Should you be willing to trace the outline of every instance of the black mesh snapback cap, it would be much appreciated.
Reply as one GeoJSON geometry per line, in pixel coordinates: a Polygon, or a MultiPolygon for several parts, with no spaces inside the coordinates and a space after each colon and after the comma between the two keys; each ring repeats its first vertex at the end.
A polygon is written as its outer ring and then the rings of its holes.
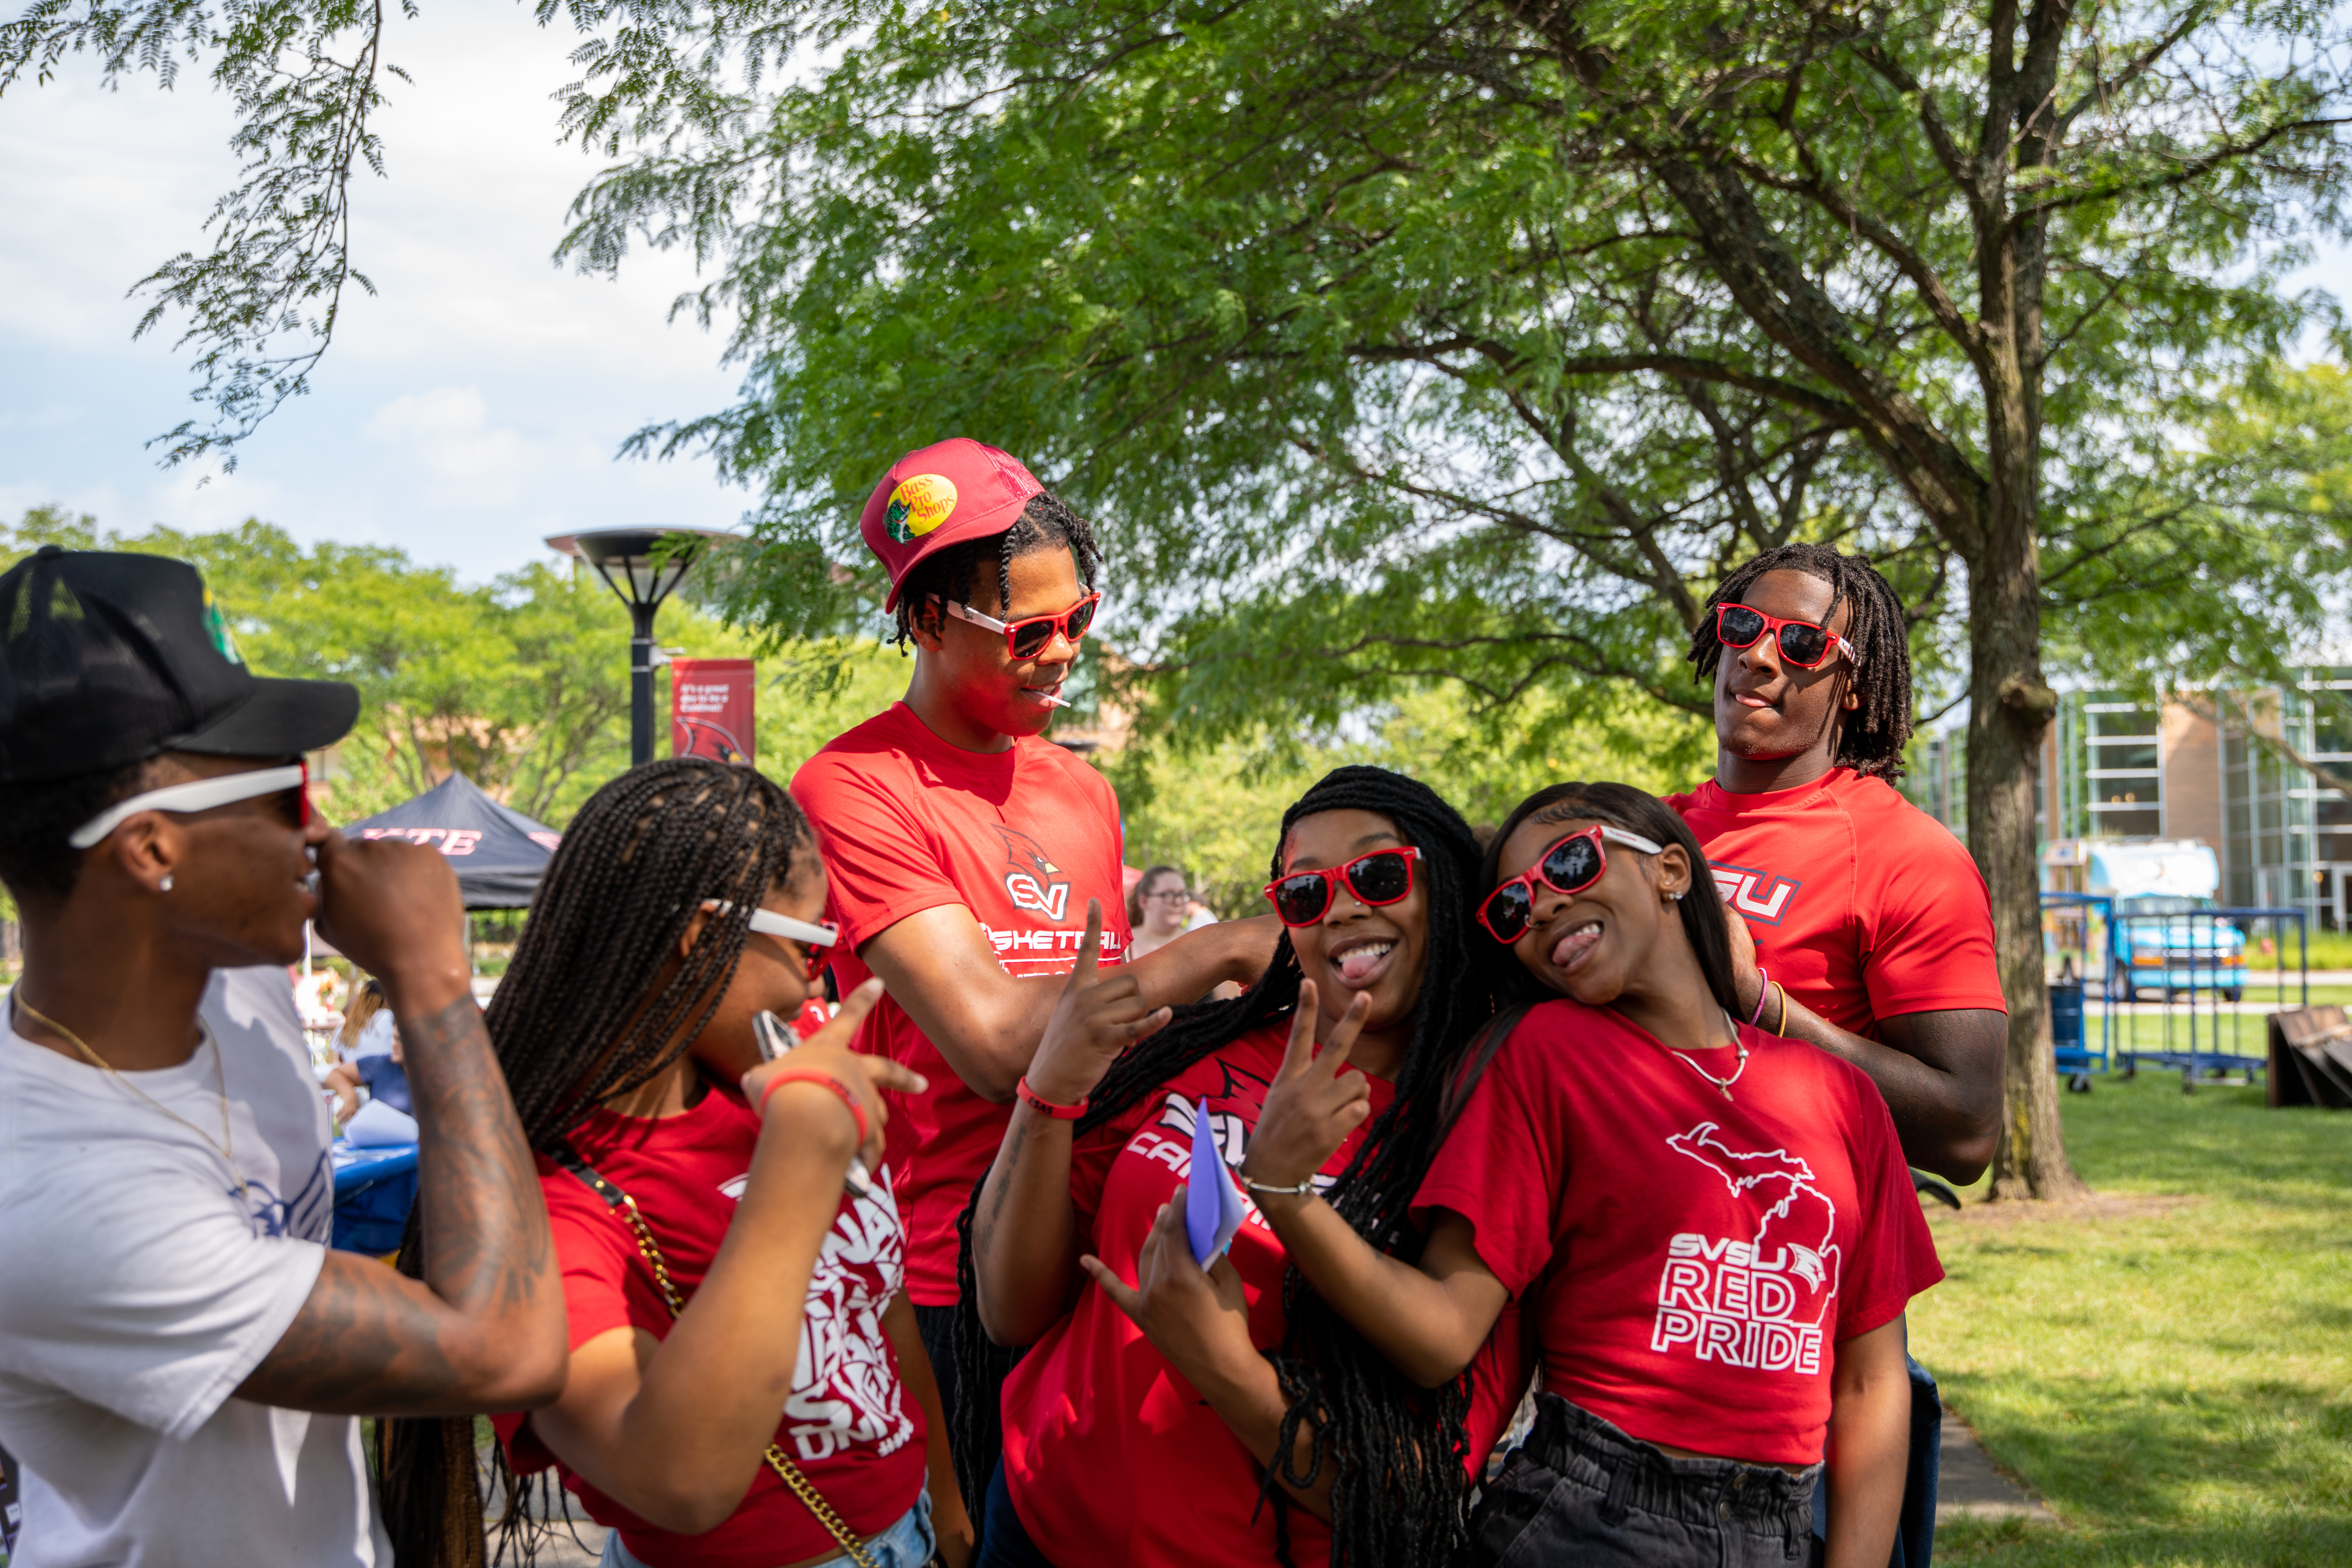
{"type": "Polygon", "coordinates": [[[196,570],[181,561],[139,553],[66,551],[47,545],[0,576],[0,782],[38,782],[123,766],[170,750],[254,758],[288,757],[333,742],[348,731],[358,712],[358,690],[347,683],[257,678],[246,668],[196,570]]]}

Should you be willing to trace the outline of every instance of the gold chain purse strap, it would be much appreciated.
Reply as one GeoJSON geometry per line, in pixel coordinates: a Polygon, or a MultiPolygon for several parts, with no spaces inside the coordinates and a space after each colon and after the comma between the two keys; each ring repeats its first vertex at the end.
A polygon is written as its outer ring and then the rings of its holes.
{"type": "MultiPolygon", "coordinates": [[[[674,1319],[683,1315],[683,1303],[653,1234],[633,1199],[568,1148],[556,1153],[557,1162],[594,1193],[633,1232],[639,1252],[648,1263],[656,1284],[674,1319]]],[[[764,1452],[766,1462],[832,1536],[856,1568],[879,1568],[858,1537],[831,1506],[795,1462],[772,1442],[764,1452]]]]}

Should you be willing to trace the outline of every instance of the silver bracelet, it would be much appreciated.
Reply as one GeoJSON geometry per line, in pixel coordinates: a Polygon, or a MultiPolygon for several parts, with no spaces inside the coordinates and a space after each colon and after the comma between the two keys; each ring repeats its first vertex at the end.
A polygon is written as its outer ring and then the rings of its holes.
{"type": "Polygon", "coordinates": [[[1315,1195],[1316,1190],[1312,1177],[1295,1184],[1279,1184],[1261,1183],[1237,1172],[1236,1175],[1242,1185],[1252,1194],[1304,1197],[1315,1195]]]}

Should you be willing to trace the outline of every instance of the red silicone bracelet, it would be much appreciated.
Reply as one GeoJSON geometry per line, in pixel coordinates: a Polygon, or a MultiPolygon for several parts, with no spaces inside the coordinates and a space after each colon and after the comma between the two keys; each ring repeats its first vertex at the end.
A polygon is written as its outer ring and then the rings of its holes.
{"type": "Polygon", "coordinates": [[[770,1099],[779,1088],[792,1082],[811,1082],[826,1087],[839,1098],[854,1117],[859,1147],[867,1142],[869,1124],[866,1111],[848,1087],[831,1075],[813,1068],[782,1070],[771,1078],[763,1089],[759,1109],[763,1118],[770,1099]]]}
{"type": "Polygon", "coordinates": [[[1016,1091],[1019,1099],[1044,1116],[1055,1120],[1076,1120],[1084,1115],[1087,1108],[1090,1097],[1083,1097],[1074,1105],[1061,1105],[1045,1099],[1029,1085],[1025,1076],[1018,1082],[1016,1091]]]}

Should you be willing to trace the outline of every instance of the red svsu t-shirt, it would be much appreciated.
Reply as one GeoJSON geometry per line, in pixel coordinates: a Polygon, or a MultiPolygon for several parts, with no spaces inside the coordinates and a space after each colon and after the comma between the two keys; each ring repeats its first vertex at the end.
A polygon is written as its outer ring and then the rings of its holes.
{"type": "MultiPolygon", "coordinates": [[[[1259,1508],[1260,1468],[1223,1421],[1091,1279],[1082,1280],[1074,1306],[1022,1360],[1002,1394],[1006,1489],[1024,1527],[1047,1559],[1060,1564],[1119,1563],[1160,1568],[1276,1562],[1273,1505],[1259,1508]]],[[[1204,1100],[1227,1163],[1239,1164],[1285,1051],[1287,1022],[1245,1034],[1137,1101],[1125,1115],[1088,1133],[1073,1150],[1071,1186],[1082,1245],[1130,1283],[1158,1210],[1190,1176],[1195,1107],[1204,1100]]],[[[1287,1329],[1281,1294],[1287,1253],[1244,1193],[1244,1218],[1228,1254],[1244,1285],[1252,1342],[1262,1350],[1279,1347],[1287,1329]]],[[[1525,1389],[1517,1358],[1498,1352],[1475,1366],[1469,1434],[1473,1469],[1492,1447],[1525,1389]]],[[[1328,1558],[1328,1526],[1300,1507],[1288,1512],[1293,1559],[1303,1565],[1328,1558]]],[[[1344,1170],[1363,1139],[1360,1126],[1321,1169],[1317,1184],[1326,1186],[1344,1170]]],[[[1394,1098],[1391,1083],[1370,1078],[1370,1105],[1376,1117],[1394,1098]]]]}
{"type": "MultiPolygon", "coordinates": [[[[881,1315],[901,1283],[904,1243],[887,1166],[865,1199],[845,1195],[810,1279],[792,1387],[774,1439],[861,1538],[885,1531],[914,1505],[928,1476],[921,1407],[905,1394],[881,1315]]],[[[761,1125],[757,1113],[732,1091],[714,1087],[682,1115],[651,1120],[596,1111],[572,1135],[574,1151],[637,1204],[682,1298],[688,1302],[714,1260],[745,1186],[761,1125]]],[[[543,1156],[537,1162],[562,1276],[572,1348],[624,1326],[666,1339],[675,1321],[627,1224],[576,1177],[543,1156]]],[[[654,1568],[765,1568],[838,1552],[837,1542],[772,1468],[763,1463],[744,1500],[721,1525],[701,1535],[681,1535],[655,1527],[564,1468],[562,1478],[596,1521],[619,1531],[628,1550],[654,1568]]],[[[557,1462],[519,1414],[492,1418],[518,1472],[531,1472],[557,1462]]]]}
{"type": "Polygon", "coordinates": [[[1700,840],[1727,906],[1748,922],[1759,963],[1794,999],[1849,1033],[1874,1037],[1876,1020],[1923,1011],[2006,1008],[1996,966],[1989,895],[1981,874],[1959,839],[1883,781],[1838,767],[1808,786],[1767,794],[1734,795],[1711,779],[1689,794],[1667,797],[1700,840]]]}
{"type": "MultiPolygon", "coordinates": [[[[1066,974],[1084,935],[1088,898],[1100,899],[1104,913],[1103,960],[1115,962],[1130,942],[1121,885],[1122,838],[1117,796],[1105,778],[1065,749],[1032,736],[1000,753],[970,752],[941,741],[902,702],[828,742],[796,773],[791,790],[817,826],[829,880],[828,918],[841,923],[844,943],[832,966],[844,995],[870,973],[856,950],[896,922],[933,907],[963,904],[985,930],[1006,972],[1016,978],[1066,974]]],[[[856,1047],[896,1059],[929,1079],[925,1096],[891,1098],[890,1149],[908,1220],[908,1291],[916,1304],[940,1307],[956,1302],[957,1218],[994,1157],[1012,1112],[969,1089],[895,999],[885,996],[861,1025],[856,1047]]]]}
{"type": "Polygon", "coordinates": [[[1822,1458],[1836,1343],[1889,1322],[1943,1274],[1882,1098],[1865,1074],[1812,1047],[1742,1027],[1750,1057],[1742,1069],[1732,1046],[1679,1055],[1614,1013],[1560,999],[1531,1010],[1481,1077],[1413,1201],[1417,1216],[1447,1208],[1471,1221],[1477,1254],[1517,1300],[1533,1290],[1527,1310],[1549,1391],[1645,1441],[1752,1463],[1809,1465],[1822,1458]],[[1700,1070],[1736,1079],[1727,1096],[1700,1070]]]}

